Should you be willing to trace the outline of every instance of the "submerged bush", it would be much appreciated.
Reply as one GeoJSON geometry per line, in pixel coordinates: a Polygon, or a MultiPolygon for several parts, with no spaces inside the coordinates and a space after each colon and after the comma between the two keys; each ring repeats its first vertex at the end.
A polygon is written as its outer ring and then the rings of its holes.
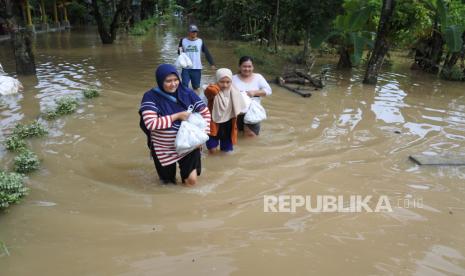
{"type": "Polygon", "coordinates": [[[19,202],[20,199],[27,194],[28,189],[24,185],[24,178],[21,174],[15,173],[9,173],[0,171],[0,208],[6,208],[10,205],[19,202]]]}
{"type": "Polygon", "coordinates": [[[15,152],[20,151],[26,148],[26,144],[24,140],[16,135],[11,135],[13,136],[8,137],[5,142],[6,149],[10,151],[14,151],[15,152]]]}
{"type": "Polygon", "coordinates": [[[88,87],[90,88],[86,88],[83,92],[84,97],[90,99],[90,98],[94,98],[100,96],[100,92],[97,88],[93,87],[88,87]]]}
{"type": "Polygon", "coordinates": [[[146,19],[139,22],[134,25],[129,31],[129,33],[130,35],[139,36],[145,35],[151,27],[157,24],[158,18],[156,17],[151,17],[153,18],[146,19]]]}
{"type": "Polygon", "coordinates": [[[27,125],[19,124],[16,125],[13,131],[13,136],[15,136],[20,139],[23,139],[31,137],[40,137],[44,136],[48,134],[48,132],[43,125],[36,121],[32,123],[27,125]]]}
{"type": "Polygon", "coordinates": [[[19,173],[28,173],[34,171],[38,169],[40,165],[40,162],[36,154],[28,149],[23,149],[19,154],[19,155],[14,158],[14,170],[19,173]]]}
{"type": "Polygon", "coordinates": [[[147,29],[144,28],[140,26],[134,26],[134,27],[130,29],[129,34],[135,36],[141,36],[146,34],[147,33],[147,29]]]}
{"type": "Polygon", "coordinates": [[[45,112],[45,118],[49,120],[65,115],[68,115],[73,113],[77,110],[78,104],[78,102],[76,98],[67,96],[61,98],[57,100],[55,100],[56,105],[55,109],[50,109],[45,112]]]}
{"type": "Polygon", "coordinates": [[[457,81],[461,81],[465,80],[465,74],[463,70],[459,66],[455,65],[449,70],[443,69],[441,72],[441,77],[446,80],[457,81]]]}

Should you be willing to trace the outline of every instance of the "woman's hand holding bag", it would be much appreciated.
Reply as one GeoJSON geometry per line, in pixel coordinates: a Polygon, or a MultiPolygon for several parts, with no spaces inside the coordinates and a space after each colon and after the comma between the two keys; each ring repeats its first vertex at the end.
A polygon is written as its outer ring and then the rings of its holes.
{"type": "Polygon", "coordinates": [[[250,104],[250,106],[247,112],[244,117],[244,123],[249,124],[256,124],[266,119],[267,117],[266,112],[263,106],[258,102],[254,100],[252,100],[250,104]]]}
{"type": "MultiPolygon", "coordinates": [[[[176,150],[178,154],[182,154],[187,153],[195,149],[199,146],[205,143],[210,137],[204,132],[207,127],[207,123],[203,117],[198,113],[191,113],[191,114],[186,121],[182,121],[181,125],[179,129],[175,140],[175,144],[176,150]]],[[[187,112],[192,112],[191,108],[187,112]]]]}

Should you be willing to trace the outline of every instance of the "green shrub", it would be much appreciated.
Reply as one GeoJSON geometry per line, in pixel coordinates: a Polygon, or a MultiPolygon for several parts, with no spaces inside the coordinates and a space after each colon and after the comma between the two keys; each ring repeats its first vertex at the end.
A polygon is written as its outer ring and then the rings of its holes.
{"type": "Polygon", "coordinates": [[[272,65],[270,58],[270,54],[264,49],[257,47],[252,46],[240,45],[234,49],[235,54],[240,57],[245,56],[250,56],[254,59],[254,64],[261,66],[267,67],[272,65]]]}
{"type": "Polygon", "coordinates": [[[20,137],[16,135],[12,135],[6,139],[5,144],[7,150],[17,152],[22,150],[26,148],[26,144],[24,140],[20,137]]]}
{"type": "Polygon", "coordinates": [[[157,24],[158,20],[158,18],[156,17],[152,17],[141,21],[137,23],[129,30],[129,34],[132,35],[137,36],[141,36],[146,34],[150,28],[157,24]]]}
{"type": "Polygon", "coordinates": [[[24,178],[21,174],[15,173],[9,173],[0,171],[0,208],[6,208],[11,204],[19,202],[20,199],[27,194],[28,189],[24,185],[24,178]]]}
{"type": "Polygon", "coordinates": [[[55,109],[50,109],[46,111],[44,115],[46,119],[50,120],[64,115],[68,115],[74,113],[77,109],[79,104],[77,99],[73,97],[67,96],[61,98],[57,100],[55,100],[56,105],[55,109]]]}
{"type": "Polygon", "coordinates": [[[86,88],[83,92],[84,97],[90,99],[90,98],[94,98],[100,96],[100,92],[97,88],[93,87],[88,87],[90,88],[86,88]]]}
{"type": "Polygon", "coordinates": [[[456,65],[454,65],[450,70],[444,69],[441,72],[441,77],[446,80],[457,81],[461,81],[465,80],[465,75],[463,69],[456,65]]]}
{"type": "Polygon", "coordinates": [[[40,165],[40,162],[36,154],[28,149],[23,149],[19,154],[19,155],[14,158],[14,170],[19,173],[28,173],[34,171],[38,169],[40,165]]]}
{"type": "Polygon", "coordinates": [[[142,36],[146,34],[147,32],[148,31],[144,28],[140,26],[134,26],[134,27],[130,29],[129,34],[135,36],[142,36]]]}
{"type": "Polygon", "coordinates": [[[282,73],[281,71],[287,62],[287,60],[292,53],[293,52],[288,53],[282,50],[279,50],[278,53],[274,53],[272,49],[266,47],[247,44],[245,46],[244,44],[236,47],[234,50],[235,55],[239,58],[243,56],[250,56],[253,58],[254,66],[259,68],[256,70],[264,73],[273,75],[277,75],[282,73]]]}
{"type": "Polygon", "coordinates": [[[13,131],[13,136],[15,136],[20,139],[23,139],[31,137],[42,137],[48,134],[48,132],[43,125],[36,121],[32,123],[27,125],[19,124],[16,125],[13,131]]]}

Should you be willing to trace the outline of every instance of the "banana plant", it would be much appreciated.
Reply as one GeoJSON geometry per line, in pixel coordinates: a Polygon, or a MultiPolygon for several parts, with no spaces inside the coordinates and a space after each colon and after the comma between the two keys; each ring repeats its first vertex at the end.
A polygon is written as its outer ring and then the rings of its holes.
{"type": "Polygon", "coordinates": [[[376,2],[363,0],[351,0],[344,3],[345,14],[337,16],[334,22],[334,30],[322,38],[313,40],[312,47],[318,47],[324,41],[328,41],[329,43],[338,45],[340,57],[338,64],[338,68],[350,68],[359,65],[362,59],[363,51],[367,48],[373,48],[373,38],[375,35],[375,26],[372,19],[376,11],[377,11],[376,2]]]}
{"type": "Polygon", "coordinates": [[[465,26],[461,26],[457,24],[455,24],[451,18],[451,13],[449,12],[448,3],[446,0],[421,0],[425,5],[431,12],[433,16],[433,20],[439,23],[439,27],[438,31],[440,32],[449,52],[454,53],[459,52],[462,48],[463,43],[462,36],[465,26]]]}

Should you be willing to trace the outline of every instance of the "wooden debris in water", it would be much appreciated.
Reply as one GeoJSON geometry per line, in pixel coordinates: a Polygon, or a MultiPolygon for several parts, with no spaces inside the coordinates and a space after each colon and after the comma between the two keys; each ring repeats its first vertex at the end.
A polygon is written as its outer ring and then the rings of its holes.
{"type": "Polygon", "coordinates": [[[429,165],[452,166],[465,166],[465,155],[453,154],[447,153],[449,154],[435,155],[434,156],[430,155],[420,154],[410,155],[409,158],[411,160],[419,165],[429,165]]]}
{"type": "Polygon", "coordinates": [[[282,75],[276,78],[276,83],[282,87],[303,97],[311,97],[311,91],[317,90],[323,88],[325,84],[327,69],[322,70],[319,75],[313,75],[302,69],[298,69],[295,68],[291,69],[286,69],[282,75]]]}

